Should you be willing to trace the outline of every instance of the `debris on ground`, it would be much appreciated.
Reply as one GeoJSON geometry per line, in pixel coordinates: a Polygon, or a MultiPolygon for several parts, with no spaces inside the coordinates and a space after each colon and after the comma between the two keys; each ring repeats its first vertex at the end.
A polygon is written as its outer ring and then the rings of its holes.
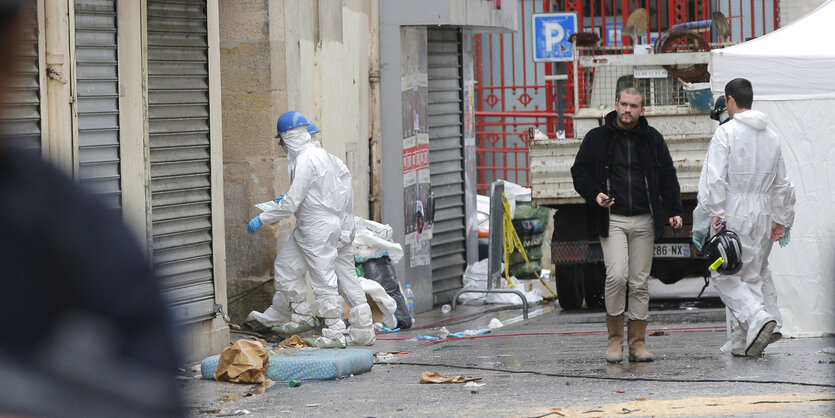
{"type": "Polygon", "coordinates": [[[375,362],[387,362],[396,359],[401,356],[407,355],[409,353],[406,351],[399,352],[379,352],[374,354],[375,362]]]}
{"type": "Polygon", "coordinates": [[[664,331],[660,330],[656,330],[649,333],[650,336],[663,336],[668,334],[664,331]]]}
{"type": "Polygon", "coordinates": [[[266,348],[261,342],[244,339],[239,339],[232,346],[224,348],[218,360],[218,365],[215,370],[214,375],[215,380],[236,383],[261,383],[265,381],[267,372],[269,365],[269,356],[266,348]]]}
{"type": "Polygon", "coordinates": [[[419,383],[422,384],[451,383],[464,383],[472,381],[479,382],[483,379],[480,377],[467,377],[462,375],[458,375],[450,377],[444,376],[436,372],[432,372],[424,371],[420,377],[419,383]]]}
{"type": "Polygon", "coordinates": [[[491,332],[492,330],[489,328],[486,328],[478,330],[467,329],[467,330],[449,334],[448,338],[449,337],[454,338],[461,338],[474,336],[479,335],[483,335],[491,332]]]}
{"type": "Polygon", "coordinates": [[[501,321],[497,318],[492,318],[488,325],[488,328],[493,329],[495,329],[503,327],[503,325],[501,321]]]}
{"type": "Polygon", "coordinates": [[[297,335],[294,335],[286,339],[285,339],[278,343],[278,347],[290,347],[298,349],[301,348],[308,347],[308,344],[304,340],[304,339],[297,335]]]}
{"type": "Polygon", "coordinates": [[[418,335],[418,336],[414,337],[419,340],[438,340],[441,338],[437,337],[431,336],[418,335]]]}
{"type": "Polygon", "coordinates": [[[819,351],[820,352],[818,353],[835,355],[835,347],[827,347],[823,349],[819,351]]]}
{"type": "Polygon", "coordinates": [[[265,393],[268,389],[276,384],[273,380],[268,379],[263,382],[253,387],[246,395],[257,395],[265,393]]]}
{"type": "Polygon", "coordinates": [[[234,412],[220,414],[216,415],[217,417],[234,416],[238,416],[247,415],[251,413],[249,410],[238,410],[232,411],[234,412]]]}

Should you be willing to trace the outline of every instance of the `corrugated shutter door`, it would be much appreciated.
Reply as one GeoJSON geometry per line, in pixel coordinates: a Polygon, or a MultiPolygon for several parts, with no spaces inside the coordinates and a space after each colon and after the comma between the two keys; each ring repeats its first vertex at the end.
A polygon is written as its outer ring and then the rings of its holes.
{"type": "Polygon", "coordinates": [[[118,73],[116,0],[76,0],[74,4],[75,12],[75,49],[77,94],[79,179],[109,207],[117,209],[121,207],[118,89],[118,73]]]}
{"type": "Polygon", "coordinates": [[[211,318],[214,295],[212,255],[209,96],[206,0],[157,1],[149,0],[147,4],[148,37],[148,57],[152,206],[154,263],[158,273],[163,279],[169,301],[179,322],[194,322],[211,318]]]}
{"type": "Polygon", "coordinates": [[[4,139],[13,141],[22,148],[40,152],[41,146],[40,84],[37,27],[37,12],[34,2],[26,2],[24,12],[24,30],[25,36],[18,49],[20,56],[15,58],[17,62],[15,77],[9,88],[9,93],[0,113],[0,122],[3,134],[9,137],[4,139]]]}
{"type": "Polygon", "coordinates": [[[431,253],[433,289],[433,303],[440,304],[450,301],[455,292],[462,287],[462,277],[466,267],[466,225],[465,204],[462,105],[461,47],[460,34],[457,29],[428,29],[428,92],[429,156],[432,191],[435,198],[435,212],[431,253]]]}

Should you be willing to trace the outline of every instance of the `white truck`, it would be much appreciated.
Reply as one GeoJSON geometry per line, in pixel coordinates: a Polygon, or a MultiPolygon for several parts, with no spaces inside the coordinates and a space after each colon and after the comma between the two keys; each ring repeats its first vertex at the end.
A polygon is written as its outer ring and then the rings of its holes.
{"type": "Polygon", "coordinates": [[[681,188],[684,226],[679,232],[666,226],[663,239],[655,244],[651,276],[669,285],[683,278],[708,275],[708,264],[691,246],[690,234],[700,172],[710,139],[718,124],[709,118],[709,111],[702,102],[701,108],[693,109],[679,82],[665,73],[663,65],[708,63],[708,52],[671,54],[588,56],[580,57],[579,62],[593,77],[591,88],[586,90],[589,106],[577,110],[573,119],[576,139],[560,139],[536,138],[532,129],[529,144],[529,166],[532,203],[555,209],[553,235],[551,239],[551,258],[554,265],[560,306],[564,309],[578,309],[585,303],[590,309],[603,306],[605,271],[599,240],[587,234],[585,201],[574,189],[570,170],[583,137],[588,131],[600,125],[604,116],[614,109],[616,91],[627,85],[636,85],[645,93],[646,115],[649,123],[663,134],[671,153],[681,188]]]}

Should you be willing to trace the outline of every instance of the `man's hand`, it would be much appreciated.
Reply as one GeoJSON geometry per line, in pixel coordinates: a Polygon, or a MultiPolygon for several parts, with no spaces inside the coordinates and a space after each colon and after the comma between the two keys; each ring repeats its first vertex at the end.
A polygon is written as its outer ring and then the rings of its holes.
{"type": "Polygon", "coordinates": [[[614,203],[614,198],[610,198],[610,197],[603,193],[599,193],[596,198],[596,201],[599,206],[606,208],[610,207],[615,204],[614,203]]]}
{"type": "Polygon", "coordinates": [[[683,226],[683,221],[681,217],[679,216],[669,217],[669,224],[675,229],[679,229],[683,226]]]}
{"type": "Polygon", "coordinates": [[[772,224],[771,235],[771,242],[775,242],[783,238],[786,232],[786,229],[784,225],[778,224],[773,222],[772,224]]]}
{"type": "Polygon", "coordinates": [[[724,219],[725,218],[715,217],[715,215],[712,219],[712,225],[715,231],[719,231],[726,228],[726,223],[724,219]]]}

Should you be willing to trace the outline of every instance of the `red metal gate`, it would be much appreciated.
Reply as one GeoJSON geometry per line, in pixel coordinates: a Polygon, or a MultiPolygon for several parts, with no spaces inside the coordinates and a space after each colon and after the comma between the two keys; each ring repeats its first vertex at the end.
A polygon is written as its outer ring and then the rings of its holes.
{"type": "MultiPolygon", "coordinates": [[[[621,46],[623,52],[630,48],[631,38],[620,35],[620,30],[630,13],[641,6],[649,11],[646,39],[650,40],[673,25],[690,21],[711,19],[711,1],[714,1],[713,11],[722,12],[727,18],[732,42],[738,42],[767,33],[779,27],[779,0],[516,0],[518,4],[519,31],[511,34],[494,34],[474,35],[474,63],[476,86],[477,191],[486,195],[493,180],[503,179],[529,187],[527,131],[529,125],[537,126],[551,137],[555,137],[559,126],[558,107],[562,106],[564,113],[564,126],[566,137],[573,138],[574,90],[575,79],[572,66],[561,63],[545,63],[532,61],[532,32],[530,26],[531,14],[555,11],[577,11],[579,31],[598,33],[603,46],[621,46]],[[553,80],[551,76],[565,73],[569,78],[563,82],[553,80]]],[[[585,105],[582,70],[580,72],[579,105],[585,105]]]]}

